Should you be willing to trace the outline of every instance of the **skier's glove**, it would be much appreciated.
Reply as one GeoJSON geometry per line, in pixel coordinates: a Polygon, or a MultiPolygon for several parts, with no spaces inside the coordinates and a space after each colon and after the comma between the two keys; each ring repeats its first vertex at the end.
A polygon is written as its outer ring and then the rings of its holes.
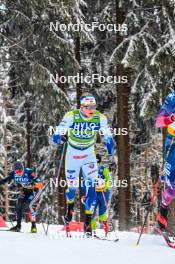
{"type": "Polygon", "coordinates": [[[113,163],[109,163],[109,168],[112,173],[115,173],[117,169],[117,166],[115,162],[111,162],[113,163]]]}
{"type": "Polygon", "coordinates": [[[60,144],[61,142],[61,136],[59,135],[55,135],[55,133],[52,137],[53,142],[56,144],[60,144]]]}
{"type": "Polygon", "coordinates": [[[39,182],[35,184],[34,187],[34,188],[39,189],[45,188],[44,187],[44,183],[43,182],[39,182]]]}
{"type": "Polygon", "coordinates": [[[163,175],[161,176],[160,177],[161,182],[165,182],[165,176],[163,175]]]}
{"type": "Polygon", "coordinates": [[[114,156],[113,155],[109,155],[109,161],[110,163],[114,162],[114,156]]]}
{"type": "Polygon", "coordinates": [[[62,141],[65,142],[68,140],[68,136],[67,135],[63,135],[61,138],[62,141]]]}
{"type": "Polygon", "coordinates": [[[175,119],[175,114],[172,114],[171,117],[171,119],[174,123],[175,119]]]}
{"type": "Polygon", "coordinates": [[[109,168],[111,172],[115,173],[117,168],[116,162],[114,160],[114,156],[110,155],[109,158],[109,168]]]}

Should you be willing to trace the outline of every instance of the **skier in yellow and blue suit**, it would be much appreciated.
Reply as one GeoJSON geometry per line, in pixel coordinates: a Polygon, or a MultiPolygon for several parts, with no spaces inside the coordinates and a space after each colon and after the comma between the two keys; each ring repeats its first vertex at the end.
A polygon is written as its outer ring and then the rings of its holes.
{"type": "Polygon", "coordinates": [[[96,186],[96,203],[94,211],[91,222],[91,227],[94,232],[96,228],[96,211],[98,207],[99,213],[99,219],[103,224],[104,230],[106,235],[108,233],[108,229],[107,212],[107,207],[110,195],[112,184],[112,178],[111,173],[108,167],[107,167],[101,163],[101,155],[99,154],[97,154],[97,161],[99,169],[98,172],[98,180],[96,186]]]}

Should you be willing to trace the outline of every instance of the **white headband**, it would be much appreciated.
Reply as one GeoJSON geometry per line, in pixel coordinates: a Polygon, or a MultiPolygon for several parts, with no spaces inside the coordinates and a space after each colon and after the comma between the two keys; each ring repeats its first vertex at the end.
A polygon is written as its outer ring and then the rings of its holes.
{"type": "Polygon", "coordinates": [[[81,105],[96,105],[96,101],[94,97],[95,96],[86,96],[82,97],[80,101],[81,105]]]}

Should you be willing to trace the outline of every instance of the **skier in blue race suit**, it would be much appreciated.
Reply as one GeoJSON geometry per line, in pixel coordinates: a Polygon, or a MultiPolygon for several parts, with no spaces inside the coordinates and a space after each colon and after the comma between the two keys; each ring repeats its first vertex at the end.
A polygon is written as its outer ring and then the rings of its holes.
{"type": "Polygon", "coordinates": [[[17,225],[11,228],[10,231],[19,232],[20,232],[21,228],[21,222],[22,220],[24,207],[27,205],[28,211],[28,217],[32,224],[31,229],[32,234],[37,232],[36,223],[36,213],[33,207],[37,200],[37,198],[44,185],[43,184],[39,178],[38,178],[33,170],[29,168],[24,168],[22,162],[18,161],[14,164],[14,171],[10,172],[8,176],[0,180],[0,185],[13,181],[19,186],[20,192],[18,196],[16,211],[17,217],[17,225]]]}
{"type": "Polygon", "coordinates": [[[175,92],[171,92],[166,98],[161,108],[156,120],[156,126],[159,127],[166,127],[167,129],[167,136],[165,144],[165,150],[164,155],[165,163],[161,179],[165,182],[165,189],[162,195],[162,198],[160,208],[158,213],[157,220],[159,227],[164,231],[167,226],[168,208],[173,198],[175,198],[175,92]]]}

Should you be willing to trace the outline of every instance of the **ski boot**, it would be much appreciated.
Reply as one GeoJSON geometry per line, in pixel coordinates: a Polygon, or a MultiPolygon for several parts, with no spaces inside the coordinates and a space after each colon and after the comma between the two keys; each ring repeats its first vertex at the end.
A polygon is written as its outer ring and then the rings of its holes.
{"type": "Polygon", "coordinates": [[[158,215],[157,216],[157,225],[159,229],[163,232],[164,232],[167,226],[167,222],[168,214],[169,210],[168,207],[162,204],[161,204],[158,215]]]}
{"type": "Polygon", "coordinates": [[[9,231],[16,232],[20,232],[21,228],[21,224],[17,224],[17,225],[12,227],[12,228],[9,229],[9,231]]]}
{"type": "Polygon", "coordinates": [[[32,222],[31,231],[31,233],[37,233],[37,229],[36,224],[35,222],[32,222]]]}
{"type": "Polygon", "coordinates": [[[65,216],[65,226],[67,237],[70,237],[70,231],[69,224],[72,219],[73,213],[73,211],[74,203],[70,203],[72,204],[68,204],[65,216]]]}
{"type": "Polygon", "coordinates": [[[88,237],[92,237],[92,233],[91,224],[92,215],[90,214],[86,214],[85,217],[84,229],[85,237],[90,238],[88,237]]]}

